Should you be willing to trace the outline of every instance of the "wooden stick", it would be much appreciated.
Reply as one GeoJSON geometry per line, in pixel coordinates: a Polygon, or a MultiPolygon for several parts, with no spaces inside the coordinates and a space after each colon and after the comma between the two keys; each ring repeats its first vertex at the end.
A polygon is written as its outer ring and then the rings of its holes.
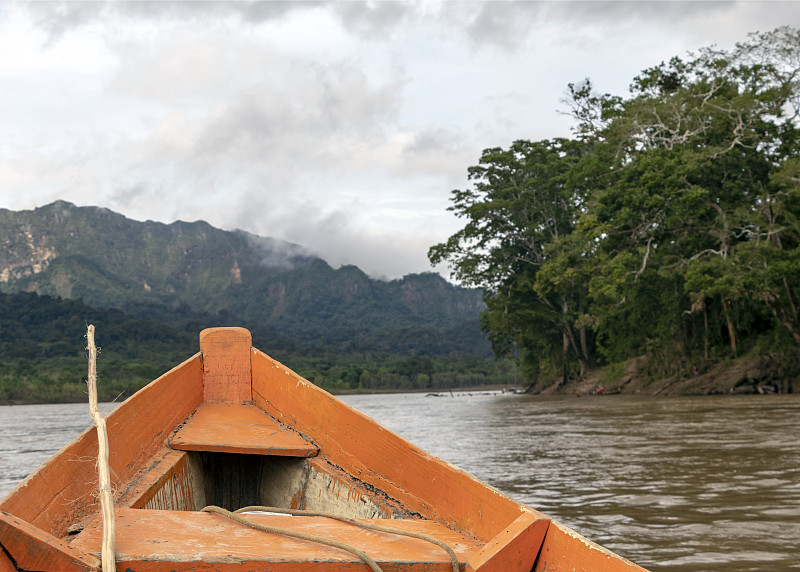
{"type": "Polygon", "coordinates": [[[98,465],[100,502],[103,521],[102,548],[101,556],[102,570],[106,572],[111,572],[115,570],[115,517],[111,487],[109,459],[109,448],[105,420],[98,410],[96,365],[97,351],[94,338],[94,325],[88,325],[87,336],[89,356],[88,377],[87,383],[88,387],[90,413],[97,431],[98,445],[98,465]]]}

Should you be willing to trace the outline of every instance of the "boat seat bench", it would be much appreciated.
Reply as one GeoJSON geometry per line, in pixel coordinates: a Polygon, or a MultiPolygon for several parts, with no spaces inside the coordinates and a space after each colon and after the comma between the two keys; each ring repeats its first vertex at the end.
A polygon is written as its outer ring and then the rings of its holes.
{"type": "MultiPolygon", "coordinates": [[[[321,544],[263,532],[239,524],[221,515],[199,512],[124,509],[116,510],[116,549],[118,570],[145,572],[165,569],[155,561],[170,562],[171,570],[208,570],[231,571],[262,569],[278,572],[294,572],[307,569],[314,563],[328,563],[340,566],[335,570],[366,570],[364,563],[349,552],[321,544]]],[[[385,572],[453,572],[450,558],[442,548],[424,540],[364,529],[328,518],[265,514],[250,514],[247,518],[262,524],[290,529],[347,543],[363,551],[377,562],[385,572]]],[[[432,521],[392,519],[377,519],[369,522],[430,535],[448,544],[463,564],[482,544],[432,521]]],[[[99,554],[102,538],[102,521],[97,517],[72,543],[73,547],[90,554],[99,554]]]]}
{"type": "Polygon", "coordinates": [[[196,411],[176,432],[170,441],[170,446],[175,449],[186,451],[202,451],[296,457],[313,457],[319,453],[319,449],[299,434],[283,426],[256,405],[245,404],[207,403],[200,406],[196,411]]]}
{"type": "Polygon", "coordinates": [[[225,453],[301,459],[314,457],[318,455],[320,449],[299,434],[283,426],[261,409],[251,404],[215,404],[201,405],[173,434],[166,445],[155,453],[146,467],[117,492],[114,503],[118,506],[136,508],[157,508],[170,509],[180,506],[187,510],[203,508],[194,503],[188,480],[187,453],[225,453]]]}

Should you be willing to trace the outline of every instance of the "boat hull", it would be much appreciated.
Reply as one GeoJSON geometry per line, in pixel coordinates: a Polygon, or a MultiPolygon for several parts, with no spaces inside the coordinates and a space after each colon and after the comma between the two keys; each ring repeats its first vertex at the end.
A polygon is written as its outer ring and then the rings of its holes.
{"type": "MultiPolygon", "coordinates": [[[[200,510],[210,503],[231,510],[252,504],[329,513],[367,523],[384,523],[429,535],[453,548],[460,570],[513,572],[578,570],[609,571],[644,570],[449,464],[432,456],[320,389],[251,345],[249,332],[240,328],[216,328],[201,332],[201,352],[148,385],[119,406],[107,419],[117,523],[116,570],[131,572],[183,570],[366,570],[364,560],[342,549],[252,529],[200,510]]],[[[91,427],[28,477],[0,502],[0,572],[24,570],[99,570],[102,522],[97,499],[97,433],[91,427]]],[[[313,532],[360,547],[383,570],[454,570],[446,551],[429,541],[370,530],[324,517],[257,514],[247,518],[291,531],[313,532]]]]}

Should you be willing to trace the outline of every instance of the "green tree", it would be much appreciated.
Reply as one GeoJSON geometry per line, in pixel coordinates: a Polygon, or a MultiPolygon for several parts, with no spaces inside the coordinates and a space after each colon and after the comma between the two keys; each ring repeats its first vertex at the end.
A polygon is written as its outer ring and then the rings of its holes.
{"type": "Polygon", "coordinates": [[[647,69],[634,79],[628,97],[596,94],[589,80],[569,86],[571,112],[577,121],[575,139],[515,143],[508,149],[486,149],[478,165],[468,169],[473,188],[453,191],[451,210],[466,221],[464,227],[445,242],[430,248],[431,262],[449,261],[455,279],[484,288],[487,307],[481,320],[497,354],[518,350],[525,373],[532,375],[549,368],[576,363],[582,374],[591,360],[619,361],[648,352],[673,369],[684,367],[682,356],[726,352],[735,356],[778,326],[795,345],[800,345],[800,225],[800,32],[787,27],[754,36],[729,51],[712,48],[647,69]]]}
{"type": "Polygon", "coordinates": [[[673,276],[665,283],[677,286],[677,292],[664,292],[653,300],[675,311],[672,330],[663,331],[662,344],[678,340],[684,312],[706,312],[710,303],[716,305],[724,316],[731,353],[738,353],[737,306],[755,299],[762,301],[791,333],[798,332],[796,315],[797,277],[791,260],[796,260],[796,203],[792,196],[796,184],[792,174],[798,149],[798,74],[800,63],[800,37],[795,29],[783,28],[753,37],[730,52],[706,48],[688,62],[678,58],[645,71],[634,80],[630,99],[594,95],[588,82],[572,90],[572,109],[583,137],[593,137],[614,147],[613,182],[594,192],[590,216],[603,240],[599,247],[610,259],[593,279],[595,323],[618,328],[617,316],[638,289],[648,289],[658,277],[673,276]]]}
{"type": "Polygon", "coordinates": [[[557,364],[567,367],[569,360],[576,362],[582,374],[589,365],[591,354],[584,325],[578,321],[585,308],[587,285],[576,270],[575,257],[580,257],[582,245],[577,250],[569,240],[585,207],[587,188],[578,166],[591,157],[592,145],[582,141],[556,139],[536,142],[516,141],[508,149],[494,148],[485,150],[478,164],[468,170],[472,188],[453,191],[451,210],[466,221],[465,226],[445,242],[432,247],[428,255],[433,264],[448,260],[455,277],[465,284],[484,288],[487,307],[481,322],[498,354],[519,349],[523,366],[530,375],[557,364]],[[565,273],[543,271],[548,264],[569,268],[565,273]]]}

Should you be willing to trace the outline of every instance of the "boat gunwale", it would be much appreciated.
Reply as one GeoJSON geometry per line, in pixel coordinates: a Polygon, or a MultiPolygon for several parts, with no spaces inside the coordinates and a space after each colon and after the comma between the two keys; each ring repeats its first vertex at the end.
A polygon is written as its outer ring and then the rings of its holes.
{"type": "MultiPolygon", "coordinates": [[[[486,544],[468,560],[466,570],[477,572],[503,571],[536,572],[577,569],[562,566],[589,561],[597,572],[644,571],[639,566],[582,537],[578,533],[483,482],[458,467],[433,456],[313,384],[253,346],[246,348],[246,365],[251,385],[250,402],[318,447],[321,454],[312,461],[327,463],[352,478],[366,493],[382,495],[412,512],[486,544]],[[447,483],[444,494],[437,487],[436,478],[447,483]]],[[[111,453],[112,484],[124,490],[117,495],[124,509],[149,510],[130,506],[166,481],[179,463],[168,462],[158,469],[158,452],[168,447],[168,440],[205,401],[204,376],[210,370],[220,371],[219,364],[209,364],[202,342],[232,329],[240,339],[245,329],[215,328],[201,332],[201,351],[159,376],[123,402],[107,418],[111,443],[129,443],[129,447],[111,453]],[[155,415],[147,406],[155,405],[155,415]]],[[[88,427],[0,499],[0,511],[22,521],[21,528],[29,527],[42,545],[57,550],[70,525],[86,523],[97,517],[97,500],[91,493],[98,481],[95,466],[97,440],[95,427],[88,427]]],[[[9,550],[7,533],[0,537],[0,566],[9,550]]],[[[232,395],[241,401],[239,388],[232,395]]],[[[244,362],[242,352],[234,361],[244,362]]]]}

